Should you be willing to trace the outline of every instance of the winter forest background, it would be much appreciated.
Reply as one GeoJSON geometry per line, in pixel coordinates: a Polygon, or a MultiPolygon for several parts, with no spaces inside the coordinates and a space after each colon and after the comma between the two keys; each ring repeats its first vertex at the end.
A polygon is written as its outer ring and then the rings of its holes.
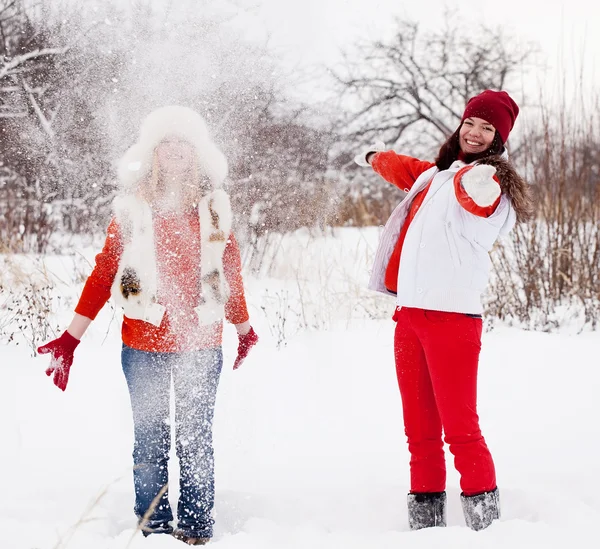
{"type": "MultiPolygon", "coordinates": [[[[108,3],[85,2],[86,9],[72,2],[1,0],[0,25],[3,58],[0,70],[0,240],[4,253],[68,253],[74,240],[101,235],[108,221],[115,184],[114,162],[133,141],[141,118],[154,107],[177,103],[195,108],[208,119],[231,164],[229,184],[248,270],[268,274],[284,240],[301,228],[314,237],[338,227],[370,227],[384,224],[400,193],[354,165],[351,158],[362,146],[381,138],[388,146],[421,158],[433,158],[441,142],[455,129],[466,100],[485,88],[513,90],[524,112],[509,145],[512,160],[536,190],[537,210],[535,223],[515,230],[511,239],[498,245],[494,254],[495,274],[488,301],[488,317],[548,331],[566,321],[594,328],[600,312],[599,152],[597,96],[549,104],[542,91],[525,93],[522,78],[530,68],[544,63],[537,46],[506,34],[501,27],[481,26],[475,32],[449,11],[443,28],[424,31],[417,22],[398,18],[395,34],[387,40],[366,40],[348,47],[342,62],[298,71],[281,67],[267,37],[243,38],[244,17],[253,7],[242,2],[201,1],[108,3]],[[323,82],[321,97],[309,101],[290,91],[312,79],[323,82]]],[[[37,303],[23,303],[13,283],[0,279],[0,302],[15,315],[0,324],[0,335],[10,339],[26,317],[31,329],[47,333],[35,318],[53,283],[50,277],[36,294],[37,303]]],[[[369,316],[387,315],[387,310],[363,302],[369,316]]]]}
{"type": "MultiPolygon", "coordinates": [[[[229,183],[248,269],[254,272],[269,270],[269,252],[294,231],[305,228],[314,236],[336,227],[364,227],[382,225],[399,198],[399,192],[354,165],[351,158],[362,146],[381,138],[389,146],[417,157],[433,158],[441,142],[455,129],[466,100],[485,88],[514,90],[524,112],[509,146],[512,160],[534,187],[538,206],[536,222],[515,231],[511,240],[499,245],[494,253],[495,275],[488,302],[489,317],[547,330],[559,325],[567,308],[580,326],[595,326],[600,311],[599,152],[597,97],[552,106],[541,92],[525,94],[521,78],[531,67],[544,63],[535,44],[517,40],[498,27],[481,25],[475,33],[448,12],[443,29],[423,31],[416,21],[398,19],[396,33],[390,39],[364,41],[346,49],[343,63],[295,72],[277,65],[277,51],[270,51],[268,38],[246,39],[239,29],[249,8],[238,2],[177,2],[85,3],[86,9],[69,2],[1,0],[0,24],[3,59],[0,71],[0,128],[2,144],[0,163],[0,240],[4,252],[65,253],[75,239],[101,235],[108,221],[115,184],[114,162],[133,141],[141,118],[155,106],[177,103],[195,108],[208,119],[231,163],[229,183]],[[311,79],[323,81],[322,97],[311,102],[297,98],[289,90],[311,79]]],[[[4,279],[1,289],[4,306],[31,317],[41,304],[13,303],[15,288],[4,279]]],[[[0,326],[2,336],[12,338],[13,321],[0,326]]],[[[369,306],[370,315],[387,314],[369,306]]]]}

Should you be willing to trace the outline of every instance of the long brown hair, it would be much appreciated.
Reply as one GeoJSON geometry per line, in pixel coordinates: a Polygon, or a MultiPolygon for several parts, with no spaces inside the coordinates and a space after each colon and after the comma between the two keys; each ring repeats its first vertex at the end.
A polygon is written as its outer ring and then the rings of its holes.
{"type": "MultiPolygon", "coordinates": [[[[458,159],[461,152],[459,140],[459,136],[462,122],[457,129],[446,141],[441,147],[436,158],[435,163],[440,171],[448,169],[452,163],[458,159]]],[[[463,153],[461,159],[466,163],[470,163],[476,160],[490,156],[500,155],[504,150],[504,146],[497,130],[496,130],[493,141],[487,149],[480,153],[471,154],[463,153]]]]}

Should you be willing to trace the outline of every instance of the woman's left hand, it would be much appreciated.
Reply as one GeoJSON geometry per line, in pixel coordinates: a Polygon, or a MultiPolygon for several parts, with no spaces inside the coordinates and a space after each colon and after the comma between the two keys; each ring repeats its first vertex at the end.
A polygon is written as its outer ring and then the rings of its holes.
{"type": "Polygon", "coordinates": [[[258,341],[258,337],[253,328],[251,326],[249,330],[246,334],[238,333],[238,338],[239,342],[238,347],[238,354],[234,363],[233,369],[235,370],[239,368],[247,356],[250,350],[258,341]]]}
{"type": "Polygon", "coordinates": [[[461,177],[461,183],[466,192],[477,205],[481,207],[487,207],[492,205],[497,201],[501,194],[501,190],[499,182],[496,176],[496,170],[493,166],[487,165],[476,165],[463,168],[457,175],[461,177]]]}

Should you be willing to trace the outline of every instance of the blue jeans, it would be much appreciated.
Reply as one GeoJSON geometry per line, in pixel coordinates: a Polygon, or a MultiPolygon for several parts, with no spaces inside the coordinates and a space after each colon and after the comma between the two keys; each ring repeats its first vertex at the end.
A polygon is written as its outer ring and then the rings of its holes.
{"type": "Polygon", "coordinates": [[[189,537],[212,537],[214,496],[214,458],[212,442],[212,426],[217,388],[223,360],[221,348],[181,353],[160,353],[141,351],[122,345],[122,367],[129,388],[134,426],[134,447],[133,456],[134,468],[135,510],[145,533],[171,533],[173,516],[168,497],[168,462],[171,443],[170,398],[171,377],[174,385],[176,450],[180,466],[180,495],[178,505],[178,528],[189,537]]]}

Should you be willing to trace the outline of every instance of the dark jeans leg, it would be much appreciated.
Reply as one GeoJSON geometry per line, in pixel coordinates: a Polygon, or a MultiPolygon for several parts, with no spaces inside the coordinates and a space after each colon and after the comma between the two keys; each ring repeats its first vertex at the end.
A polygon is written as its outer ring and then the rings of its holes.
{"type": "Polygon", "coordinates": [[[179,354],[173,369],[176,415],[176,449],[180,465],[180,496],[178,504],[178,528],[189,537],[211,538],[214,521],[212,515],[214,504],[214,458],[212,440],[212,426],[217,388],[223,360],[221,348],[179,354]]]}
{"type": "Polygon", "coordinates": [[[170,395],[171,357],[166,353],[155,353],[136,350],[123,345],[122,354],[122,366],[129,390],[134,424],[134,443],[133,460],[134,464],[135,512],[140,520],[148,513],[147,519],[143,525],[144,531],[171,533],[172,527],[168,524],[173,518],[168,498],[168,463],[170,443],[169,399],[170,395]]]}

